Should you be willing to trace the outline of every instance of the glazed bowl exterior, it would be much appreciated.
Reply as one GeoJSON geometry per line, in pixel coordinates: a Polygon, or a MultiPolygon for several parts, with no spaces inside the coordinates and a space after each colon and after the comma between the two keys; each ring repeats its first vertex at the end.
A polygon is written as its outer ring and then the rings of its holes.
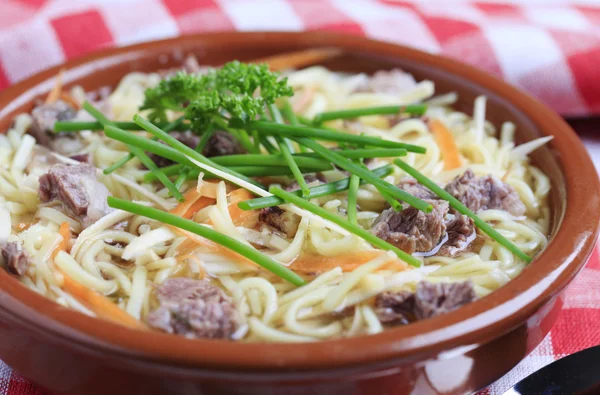
{"type": "Polygon", "coordinates": [[[547,134],[554,136],[553,142],[533,154],[533,160],[551,179],[551,243],[520,275],[497,291],[454,312],[375,335],[302,344],[266,344],[195,340],[153,332],[136,331],[83,315],[60,306],[29,290],[2,270],[0,277],[0,358],[26,377],[55,394],[243,394],[408,394],[469,393],[492,383],[516,364],[541,341],[550,329],[562,307],[561,292],[583,266],[593,249],[600,222],[600,189],[597,174],[581,141],[560,117],[534,99],[494,77],[458,62],[395,45],[352,36],[315,32],[311,33],[226,33],[189,36],[109,50],[69,62],[36,75],[0,93],[0,131],[7,130],[16,114],[30,111],[36,100],[48,93],[60,68],[64,69],[63,80],[67,86],[80,85],[89,91],[106,85],[115,86],[125,74],[134,71],[155,71],[180,64],[185,55],[194,53],[202,64],[217,65],[231,59],[248,60],[279,53],[314,47],[337,47],[345,54],[323,65],[334,70],[353,72],[367,72],[398,67],[414,74],[416,78],[434,80],[437,93],[459,92],[458,109],[471,114],[474,98],[483,94],[488,98],[487,119],[498,126],[505,121],[515,122],[519,144],[547,134]]]}

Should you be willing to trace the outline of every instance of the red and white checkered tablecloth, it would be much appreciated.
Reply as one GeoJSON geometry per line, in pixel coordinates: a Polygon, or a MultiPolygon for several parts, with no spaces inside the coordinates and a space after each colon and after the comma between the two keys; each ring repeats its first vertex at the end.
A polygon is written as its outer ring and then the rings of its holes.
{"type": "MultiPolygon", "coordinates": [[[[453,57],[501,76],[507,81],[528,91],[565,116],[592,116],[600,113],[600,2],[564,0],[515,0],[502,2],[454,0],[151,0],[0,0],[0,89],[48,67],[101,48],[128,44],[192,33],[233,30],[249,31],[254,30],[315,30],[344,32],[394,42],[453,57]]],[[[552,331],[536,349],[509,373],[482,393],[487,395],[500,394],[526,375],[561,357],[600,343],[600,291],[600,256],[597,251],[584,270],[567,290],[564,309],[552,331]]],[[[44,394],[41,391],[0,362],[0,395],[44,394]]],[[[600,165],[600,136],[596,139],[593,135],[585,140],[596,163],[600,165]]]]}

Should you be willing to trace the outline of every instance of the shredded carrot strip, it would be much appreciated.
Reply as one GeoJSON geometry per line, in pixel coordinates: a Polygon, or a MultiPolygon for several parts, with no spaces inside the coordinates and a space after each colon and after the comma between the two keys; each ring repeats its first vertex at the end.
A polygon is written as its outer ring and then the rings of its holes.
{"type": "Polygon", "coordinates": [[[62,236],[62,240],[58,246],[56,247],[52,253],[52,257],[55,257],[58,253],[59,251],[63,251],[68,252],[69,246],[71,239],[72,235],[71,237],[70,227],[68,222],[63,222],[60,226],[59,230],[59,234],[62,236]]]}
{"type": "Polygon", "coordinates": [[[201,194],[197,191],[195,189],[191,189],[184,194],[184,201],[169,211],[170,213],[175,215],[182,216],[189,210],[192,205],[201,198],[201,194]]]}
{"type": "Polygon", "coordinates": [[[118,323],[131,328],[140,329],[147,329],[146,325],[136,319],[120,308],[109,299],[103,295],[82,285],[63,272],[61,271],[63,278],[63,282],[62,289],[74,297],[98,316],[98,317],[118,323]]]}
{"type": "Polygon", "coordinates": [[[271,70],[276,71],[287,69],[298,68],[320,63],[338,56],[343,52],[339,49],[335,48],[317,48],[313,49],[303,50],[282,54],[261,58],[250,61],[250,63],[264,63],[268,64],[271,70]]]}
{"type": "Polygon", "coordinates": [[[443,157],[445,170],[451,170],[461,166],[460,154],[454,138],[451,133],[443,123],[440,120],[434,119],[429,122],[429,126],[442,153],[443,157]]]}
{"type": "MultiPolygon", "coordinates": [[[[250,191],[240,188],[230,192],[228,195],[229,198],[228,209],[231,219],[235,226],[242,226],[246,228],[253,228],[258,223],[259,211],[257,210],[243,210],[238,207],[239,202],[252,199],[254,197],[250,191]]],[[[213,221],[207,220],[205,223],[210,225],[213,221]]]]}
{"type": "MultiPolygon", "coordinates": [[[[337,267],[342,268],[343,272],[350,272],[356,269],[362,265],[375,259],[385,252],[382,251],[361,251],[363,252],[351,253],[334,256],[325,256],[313,254],[302,254],[292,262],[289,268],[297,273],[310,274],[321,274],[337,267]]],[[[396,259],[386,264],[383,268],[394,270],[405,270],[407,267],[406,263],[396,259]]]]}
{"type": "Polygon", "coordinates": [[[242,226],[246,228],[254,228],[258,222],[259,212],[258,210],[243,210],[238,207],[239,202],[252,199],[254,197],[250,191],[240,188],[229,193],[229,205],[228,207],[229,213],[233,222],[236,226],[242,226]]]}
{"type": "Polygon", "coordinates": [[[69,104],[74,108],[77,110],[80,109],[80,104],[69,94],[65,92],[62,92],[60,95],[60,99],[69,104]]]}
{"type": "Polygon", "coordinates": [[[197,212],[206,207],[215,203],[215,199],[210,198],[206,197],[201,197],[201,198],[191,205],[187,211],[181,216],[186,219],[191,219],[197,212]]]}
{"type": "Polygon", "coordinates": [[[53,88],[49,93],[45,101],[46,105],[52,103],[56,101],[60,98],[62,90],[62,82],[63,70],[61,69],[57,75],[55,84],[53,88]]]}

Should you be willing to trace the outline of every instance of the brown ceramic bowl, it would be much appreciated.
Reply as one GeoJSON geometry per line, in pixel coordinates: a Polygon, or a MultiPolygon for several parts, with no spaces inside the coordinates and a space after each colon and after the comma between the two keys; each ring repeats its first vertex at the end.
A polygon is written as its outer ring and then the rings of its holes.
{"type": "Polygon", "coordinates": [[[457,91],[460,95],[459,109],[470,113],[475,96],[485,94],[488,98],[487,118],[495,124],[512,120],[517,126],[519,143],[545,135],[555,136],[550,146],[537,150],[533,156],[536,164],[551,177],[552,240],[547,248],[515,279],[494,293],[452,313],[374,335],[305,344],[244,344],[222,341],[194,340],[152,332],[140,332],[85,316],[60,306],[30,291],[4,272],[0,273],[0,358],[25,376],[56,394],[210,394],[214,393],[295,394],[393,394],[468,393],[488,385],[508,371],[539,343],[551,328],[562,305],[561,292],[581,268],[592,251],[600,223],[600,189],[596,172],[581,141],[560,117],[529,96],[487,74],[455,61],[395,45],[356,37],[319,33],[227,33],[183,37],[106,51],[69,62],[36,75],[0,93],[0,130],[6,130],[17,113],[31,111],[34,100],[49,92],[59,68],[67,69],[62,79],[69,85],[78,84],[89,90],[105,85],[114,85],[127,73],[135,70],[150,71],[177,65],[184,54],[195,53],[201,63],[216,64],[233,59],[246,60],[298,49],[324,46],[344,48],[346,55],[325,65],[335,70],[372,72],[381,69],[400,67],[414,74],[417,79],[433,79],[439,93],[457,91]]]}

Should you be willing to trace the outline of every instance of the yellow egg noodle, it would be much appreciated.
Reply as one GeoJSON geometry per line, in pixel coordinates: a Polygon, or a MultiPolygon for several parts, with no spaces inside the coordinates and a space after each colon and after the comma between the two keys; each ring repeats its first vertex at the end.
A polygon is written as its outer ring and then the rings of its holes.
{"type": "MultiPolygon", "coordinates": [[[[385,252],[348,273],[337,267],[307,278],[307,285],[295,287],[259,267],[204,247],[197,247],[191,255],[181,256],[179,248],[187,238],[162,223],[116,210],[85,229],[51,203],[41,204],[38,197],[38,178],[42,174],[31,161],[38,149],[32,136],[25,134],[32,121],[28,114],[16,116],[13,127],[0,137],[0,240],[19,240],[33,261],[28,270],[20,279],[25,286],[63,305],[89,315],[94,313],[61,288],[63,272],[82,285],[103,294],[133,317],[143,320],[152,309],[152,292],[157,285],[172,277],[199,278],[204,272],[231,297],[244,319],[234,338],[249,341],[299,342],[381,332],[384,327],[373,310],[372,298],[385,290],[414,290],[418,281],[455,282],[471,279],[478,296],[483,296],[501,287],[521,272],[525,264],[506,248],[484,236],[475,249],[455,257],[432,256],[419,258],[425,264],[417,269],[404,264],[388,265],[399,258],[385,252]],[[68,252],[52,253],[63,240],[58,228],[65,221],[78,236],[68,252]]],[[[543,139],[515,147],[515,125],[506,121],[498,130],[485,119],[486,97],[475,99],[473,117],[451,109],[458,96],[453,93],[436,96],[433,81],[421,81],[400,94],[356,92],[355,88],[369,77],[362,74],[353,75],[334,73],[322,67],[312,67],[288,73],[289,83],[297,93],[290,101],[307,119],[325,111],[385,105],[428,103],[426,117],[440,119],[450,130],[462,157],[462,167],[445,172],[441,152],[426,122],[420,118],[407,118],[392,126],[384,116],[370,116],[351,121],[333,121],[327,125],[339,130],[423,146],[428,150],[425,154],[408,153],[404,160],[440,185],[446,184],[469,168],[478,176],[494,175],[514,187],[526,208],[526,214],[519,218],[501,210],[485,210],[477,214],[530,257],[547,245],[550,216],[548,202],[550,182],[545,174],[529,162],[528,154],[549,140],[543,139]]],[[[301,210],[293,211],[302,217],[296,235],[290,237],[261,228],[246,228],[234,225],[228,210],[226,182],[221,181],[216,191],[216,203],[196,213],[193,219],[198,222],[208,221],[215,230],[248,244],[264,246],[263,252],[284,264],[290,263],[304,251],[329,257],[342,256],[350,259],[355,254],[374,249],[367,242],[301,210]]],[[[113,196],[169,211],[178,203],[161,184],[141,182],[146,172],[136,158],[109,176],[100,172],[129,153],[126,146],[99,133],[84,130],[80,136],[98,171],[98,177],[113,196]]],[[[123,78],[106,102],[109,119],[129,122],[143,101],[145,89],[156,85],[161,80],[158,74],[131,73],[123,78]]],[[[358,223],[368,230],[387,203],[372,185],[361,185],[358,195],[358,223]]],[[[314,203],[333,213],[344,212],[347,206],[346,192],[313,199],[314,203]]],[[[385,180],[395,185],[406,176],[398,167],[385,180]]],[[[329,183],[346,177],[340,170],[323,172],[329,183]]],[[[82,102],[86,94],[79,86],[71,90],[72,97],[82,102]]],[[[72,163],[69,158],[53,153],[56,163],[72,163]]],[[[181,192],[197,187],[196,181],[186,181],[181,192]]],[[[376,166],[391,163],[391,159],[373,159],[376,166]]]]}

